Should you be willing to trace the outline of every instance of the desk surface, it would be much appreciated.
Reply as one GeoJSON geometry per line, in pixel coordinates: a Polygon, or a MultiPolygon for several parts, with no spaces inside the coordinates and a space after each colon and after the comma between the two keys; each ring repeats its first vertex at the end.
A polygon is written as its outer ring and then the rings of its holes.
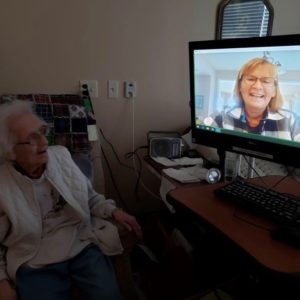
{"type": "MultiPolygon", "coordinates": [[[[215,227],[260,263],[266,267],[273,270],[286,273],[293,272],[300,272],[300,249],[295,248],[281,242],[271,239],[269,230],[274,229],[274,224],[266,220],[237,207],[231,203],[218,198],[214,195],[213,190],[224,183],[217,183],[219,184],[181,187],[174,190],[169,193],[174,200],[185,206],[215,227]]],[[[284,192],[292,193],[300,196],[300,182],[290,178],[285,178],[275,189],[284,192]]],[[[271,185],[279,181],[281,177],[277,176],[264,177],[264,181],[271,185]]],[[[260,179],[250,179],[257,184],[261,184],[260,179]]]]}

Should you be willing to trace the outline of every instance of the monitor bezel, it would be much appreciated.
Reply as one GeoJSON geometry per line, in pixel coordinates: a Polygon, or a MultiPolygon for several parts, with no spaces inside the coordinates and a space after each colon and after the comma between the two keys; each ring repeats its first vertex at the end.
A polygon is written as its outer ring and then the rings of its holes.
{"type": "Polygon", "coordinates": [[[217,148],[219,153],[223,153],[226,151],[234,152],[284,164],[289,166],[300,167],[300,150],[297,146],[275,143],[271,141],[266,141],[258,140],[250,137],[243,137],[234,135],[218,133],[217,132],[200,129],[196,127],[195,104],[194,66],[194,50],[238,48],[273,46],[279,46],[300,45],[300,34],[292,34],[290,35],[282,35],[262,37],[232,39],[216,40],[194,41],[189,42],[189,60],[190,82],[190,90],[191,122],[191,131],[193,143],[217,148]]]}

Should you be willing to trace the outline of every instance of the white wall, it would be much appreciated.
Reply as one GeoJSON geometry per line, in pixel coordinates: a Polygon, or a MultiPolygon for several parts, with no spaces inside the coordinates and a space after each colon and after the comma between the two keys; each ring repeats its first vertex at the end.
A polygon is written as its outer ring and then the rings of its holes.
{"type": "MultiPolygon", "coordinates": [[[[117,99],[108,99],[106,88],[108,79],[137,81],[138,94],[134,104],[134,118],[135,147],[146,144],[146,135],[149,130],[182,130],[190,123],[189,106],[188,41],[195,40],[213,39],[215,35],[215,17],[218,0],[82,0],[30,0],[22,1],[14,0],[6,1],[2,0],[0,15],[0,76],[0,93],[77,93],[79,79],[96,79],[99,83],[99,97],[94,100],[95,111],[98,124],[115,147],[120,156],[132,150],[133,138],[133,103],[121,97],[117,99]]],[[[273,34],[300,33],[300,19],[298,15],[300,5],[298,0],[271,0],[275,11],[273,34]]],[[[132,193],[135,177],[131,171],[119,166],[110,151],[109,156],[114,173],[124,198],[139,210],[150,204],[145,193],[142,198],[147,200],[133,201],[132,193]]],[[[109,184],[108,193],[114,196],[113,190],[109,184]]],[[[151,179],[145,173],[145,182],[151,179]]]]}

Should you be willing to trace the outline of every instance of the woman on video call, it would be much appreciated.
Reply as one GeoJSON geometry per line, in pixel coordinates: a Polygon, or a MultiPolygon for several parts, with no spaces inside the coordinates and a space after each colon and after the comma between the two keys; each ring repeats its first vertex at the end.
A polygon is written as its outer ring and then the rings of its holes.
{"type": "Polygon", "coordinates": [[[219,114],[215,114],[204,119],[204,124],[210,126],[216,126],[222,128],[254,133],[269,136],[292,140],[300,141],[300,123],[299,118],[293,113],[287,110],[281,108],[283,104],[283,98],[280,91],[278,81],[278,74],[277,65],[273,64],[264,58],[254,58],[243,65],[238,74],[234,90],[234,95],[239,103],[235,107],[227,108],[219,114]]]}

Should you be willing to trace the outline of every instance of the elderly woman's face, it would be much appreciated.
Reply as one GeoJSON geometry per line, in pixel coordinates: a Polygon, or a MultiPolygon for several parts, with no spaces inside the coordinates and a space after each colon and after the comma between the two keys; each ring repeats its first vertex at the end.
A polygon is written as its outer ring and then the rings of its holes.
{"type": "Polygon", "coordinates": [[[246,111],[249,110],[262,113],[264,112],[270,101],[276,94],[276,90],[275,75],[273,70],[267,65],[260,65],[250,71],[245,73],[242,78],[240,85],[240,92],[242,96],[245,106],[246,111]]]}
{"type": "Polygon", "coordinates": [[[45,127],[41,120],[36,116],[30,113],[29,113],[11,119],[8,125],[9,129],[16,138],[16,143],[14,147],[15,156],[15,160],[26,170],[33,168],[37,168],[45,164],[48,160],[48,156],[47,152],[48,142],[43,133],[43,128],[45,127]]]}

